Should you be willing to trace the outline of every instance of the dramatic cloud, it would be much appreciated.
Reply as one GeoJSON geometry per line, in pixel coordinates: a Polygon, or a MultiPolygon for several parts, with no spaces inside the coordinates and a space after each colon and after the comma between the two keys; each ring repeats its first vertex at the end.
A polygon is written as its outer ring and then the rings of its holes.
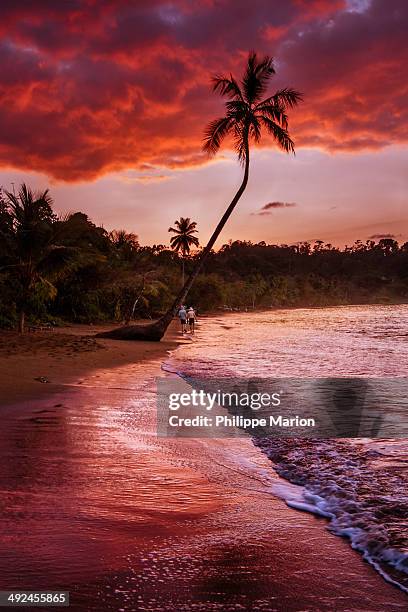
{"type": "Polygon", "coordinates": [[[221,102],[208,90],[209,75],[215,72],[239,71],[249,48],[275,56],[277,72],[274,86],[291,85],[305,93],[305,103],[291,115],[291,130],[298,146],[316,146],[329,151],[373,149],[408,141],[407,79],[405,73],[408,57],[408,4],[403,0],[348,1],[344,0],[254,0],[249,7],[247,0],[199,0],[193,3],[186,0],[140,0],[73,0],[68,3],[43,0],[16,2],[3,0],[0,9],[0,65],[0,166],[36,170],[66,181],[91,179],[110,171],[148,166],[174,168],[204,164],[206,159],[201,152],[202,130],[207,121],[221,112],[221,102]]]}

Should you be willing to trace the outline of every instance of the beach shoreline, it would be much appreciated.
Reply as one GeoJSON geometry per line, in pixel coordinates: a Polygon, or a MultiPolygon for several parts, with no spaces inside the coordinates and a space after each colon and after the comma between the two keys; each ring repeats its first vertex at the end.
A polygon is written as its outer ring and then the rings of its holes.
{"type": "MultiPolygon", "coordinates": [[[[117,327],[118,323],[96,324],[69,324],[46,331],[27,332],[22,335],[15,331],[0,329],[0,406],[21,401],[33,397],[40,397],[61,385],[68,384],[90,371],[103,368],[119,366],[133,361],[158,358],[164,356],[188,339],[180,333],[178,320],[174,318],[161,342],[135,341],[123,341],[95,337],[99,333],[117,327]]],[[[227,310],[219,309],[199,314],[199,320],[218,318],[238,317],[244,314],[266,314],[293,311],[347,308],[350,304],[330,305],[324,306],[279,306],[257,308],[253,310],[227,310]]],[[[360,304],[352,305],[358,308],[368,306],[392,307],[405,302],[398,303],[360,304]]],[[[144,319],[134,323],[147,323],[144,319]]]]}

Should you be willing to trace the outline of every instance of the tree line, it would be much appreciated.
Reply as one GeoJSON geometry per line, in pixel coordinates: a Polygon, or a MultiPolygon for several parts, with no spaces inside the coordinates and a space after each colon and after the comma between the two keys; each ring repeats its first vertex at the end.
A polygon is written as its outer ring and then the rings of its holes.
{"type": "MultiPolygon", "coordinates": [[[[65,322],[86,323],[111,322],[128,323],[133,319],[156,319],[170,308],[182,285],[182,268],[188,275],[202,256],[199,248],[192,255],[187,248],[176,248],[181,240],[173,241],[173,249],[165,245],[142,246],[136,235],[122,230],[108,231],[96,225],[81,211],[61,217],[56,216],[49,192],[36,193],[23,184],[17,195],[4,191],[0,198],[0,326],[4,328],[24,327],[27,318],[31,324],[46,323],[61,324],[65,322]]],[[[320,241],[290,245],[271,245],[264,242],[234,241],[224,245],[217,251],[211,251],[186,299],[202,313],[220,309],[243,310],[274,307],[317,306],[357,303],[386,303],[408,301],[408,243],[400,245],[389,237],[377,241],[357,242],[342,249],[320,241]]]]}

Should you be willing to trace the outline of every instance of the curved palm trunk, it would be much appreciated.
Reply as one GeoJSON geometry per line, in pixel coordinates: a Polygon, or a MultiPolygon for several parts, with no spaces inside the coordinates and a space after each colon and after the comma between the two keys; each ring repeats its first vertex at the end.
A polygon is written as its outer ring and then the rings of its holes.
{"type": "Polygon", "coordinates": [[[220,234],[247,186],[249,175],[249,146],[247,141],[245,160],[244,175],[242,183],[230,204],[223,215],[209,241],[203,251],[200,258],[180,291],[169,309],[159,320],[154,323],[145,325],[132,325],[119,328],[99,334],[97,336],[127,340],[141,340],[160,341],[177,311],[181,303],[183,303],[187,295],[199,273],[204,263],[220,234]]]}

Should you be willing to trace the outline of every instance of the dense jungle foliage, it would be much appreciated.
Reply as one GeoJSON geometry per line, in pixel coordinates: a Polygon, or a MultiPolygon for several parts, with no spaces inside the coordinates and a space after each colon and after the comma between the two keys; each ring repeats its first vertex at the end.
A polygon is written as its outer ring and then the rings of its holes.
{"type": "MultiPolygon", "coordinates": [[[[182,281],[182,257],[165,245],[141,246],[136,235],[121,230],[109,232],[97,226],[81,211],[59,219],[53,211],[52,201],[47,192],[34,195],[26,186],[14,199],[2,195],[0,199],[0,326],[8,328],[15,327],[23,315],[30,323],[51,322],[58,324],[65,322],[93,323],[107,321],[128,321],[134,318],[155,318],[169,307],[182,281]]],[[[187,299],[201,313],[219,309],[251,309],[258,308],[320,306],[343,304],[408,302],[408,243],[400,245],[390,237],[377,241],[357,241],[351,246],[339,249],[319,241],[312,244],[278,245],[240,241],[230,242],[211,254],[187,299]]],[[[201,250],[184,259],[185,273],[189,271],[201,250]]]]}

